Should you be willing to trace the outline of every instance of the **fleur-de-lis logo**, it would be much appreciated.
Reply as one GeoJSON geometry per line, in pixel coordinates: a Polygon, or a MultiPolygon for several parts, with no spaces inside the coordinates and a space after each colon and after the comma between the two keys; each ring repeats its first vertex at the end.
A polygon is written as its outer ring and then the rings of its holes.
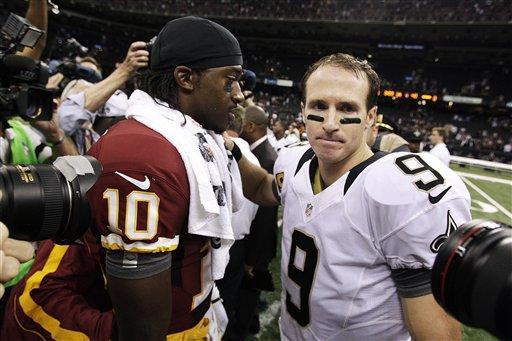
{"type": "Polygon", "coordinates": [[[456,230],[458,226],[455,222],[453,218],[450,214],[450,212],[448,209],[447,220],[447,225],[445,233],[440,235],[433,240],[430,246],[431,251],[434,253],[438,253],[439,250],[451,233],[452,233],[456,230]]]}

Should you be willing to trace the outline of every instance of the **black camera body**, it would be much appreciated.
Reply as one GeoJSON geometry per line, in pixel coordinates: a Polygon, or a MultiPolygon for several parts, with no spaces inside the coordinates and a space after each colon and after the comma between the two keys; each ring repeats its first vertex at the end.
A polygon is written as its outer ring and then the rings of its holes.
{"type": "Polygon", "coordinates": [[[91,83],[96,83],[102,80],[102,77],[100,73],[90,68],[81,65],[74,61],[69,60],[65,59],[58,65],[55,71],[60,73],[64,76],[63,80],[59,84],[59,90],[63,91],[64,89],[71,81],[81,79],[91,83]]]}
{"type": "Polygon", "coordinates": [[[48,68],[40,62],[27,57],[13,54],[26,46],[33,47],[44,32],[32,26],[27,20],[16,15],[11,14],[0,31],[0,117],[19,116],[28,120],[51,120],[53,112],[52,108],[53,98],[53,93],[46,89],[49,73],[48,68]]]}
{"type": "Polygon", "coordinates": [[[460,226],[446,241],[440,249],[435,261],[432,271],[432,292],[438,303],[448,312],[458,320],[467,325],[484,329],[500,339],[512,340],[512,325],[510,321],[512,314],[512,228],[489,221],[475,220],[460,226]]]}

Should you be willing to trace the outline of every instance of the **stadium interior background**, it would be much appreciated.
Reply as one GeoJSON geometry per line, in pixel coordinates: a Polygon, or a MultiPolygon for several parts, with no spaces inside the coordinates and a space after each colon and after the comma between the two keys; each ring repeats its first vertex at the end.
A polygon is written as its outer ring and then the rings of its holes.
{"type": "MultiPolygon", "coordinates": [[[[316,0],[233,1],[229,0],[208,1],[188,0],[68,0],[54,2],[59,5],[60,14],[50,13],[48,43],[42,60],[61,58],[64,52],[62,46],[67,38],[74,38],[88,48],[104,67],[104,76],[110,73],[133,41],[151,39],[168,20],[185,15],[200,15],[216,21],[230,29],[241,43],[246,68],[253,70],[257,76],[255,99],[270,115],[275,114],[291,123],[300,111],[300,94],[298,85],[307,65],[327,54],[343,51],[372,62],[383,81],[379,99],[379,111],[395,122],[403,137],[410,140],[427,142],[431,127],[444,126],[450,131],[447,146],[453,155],[508,164],[512,164],[512,93],[510,85],[512,74],[512,3],[508,0],[462,0],[456,1],[434,0],[368,0],[350,1],[316,0]]],[[[473,198],[473,217],[495,219],[512,225],[512,177],[510,172],[463,165],[453,165],[466,182],[473,198]]],[[[267,296],[269,305],[261,314],[261,331],[255,338],[262,340],[278,340],[277,317],[279,291],[267,296]]],[[[10,0],[0,3],[0,17],[4,22],[9,12],[24,14],[26,3],[10,0]]],[[[483,331],[464,328],[464,340],[494,339],[483,331]]],[[[275,260],[272,270],[278,274],[279,264],[275,260]]]]}

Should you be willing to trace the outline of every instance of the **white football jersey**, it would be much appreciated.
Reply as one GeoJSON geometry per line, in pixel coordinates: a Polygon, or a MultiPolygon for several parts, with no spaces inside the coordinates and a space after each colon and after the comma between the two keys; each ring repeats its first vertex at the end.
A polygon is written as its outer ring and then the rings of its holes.
{"type": "Polygon", "coordinates": [[[403,340],[411,338],[404,322],[400,301],[390,269],[414,268],[431,268],[440,245],[456,226],[470,220],[470,196],[460,177],[430,154],[397,153],[375,156],[356,167],[318,194],[314,196],[311,183],[317,162],[309,145],[282,149],[277,159],[274,170],[284,208],[281,271],[282,285],[280,329],[282,340],[403,340]]]}

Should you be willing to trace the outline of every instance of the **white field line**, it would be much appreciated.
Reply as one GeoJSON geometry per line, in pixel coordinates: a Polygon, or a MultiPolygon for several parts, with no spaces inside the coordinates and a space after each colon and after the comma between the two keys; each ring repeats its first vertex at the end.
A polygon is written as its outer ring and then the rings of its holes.
{"type": "Polygon", "coordinates": [[[259,315],[260,323],[260,331],[256,336],[255,334],[255,338],[260,339],[261,335],[272,322],[277,315],[279,311],[280,307],[280,300],[276,300],[262,313],[259,315]]]}
{"type": "Polygon", "coordinates": [[[469,178],[497,183],[505,184],[510,185],[512,186],[512,180],[508,180],[504,179],[491,177],[469,173],[461,172],[455,172],[462,177],[469,178]]]}
{"type": "Polygon", "coordinates": [[[512,213],[506,209],[486,193],[469,180],[463,177],[462,180],[468,185],[472,188],[483,197],[497,208],[503,213],[510,219],[512,220],[512,213]]]}

